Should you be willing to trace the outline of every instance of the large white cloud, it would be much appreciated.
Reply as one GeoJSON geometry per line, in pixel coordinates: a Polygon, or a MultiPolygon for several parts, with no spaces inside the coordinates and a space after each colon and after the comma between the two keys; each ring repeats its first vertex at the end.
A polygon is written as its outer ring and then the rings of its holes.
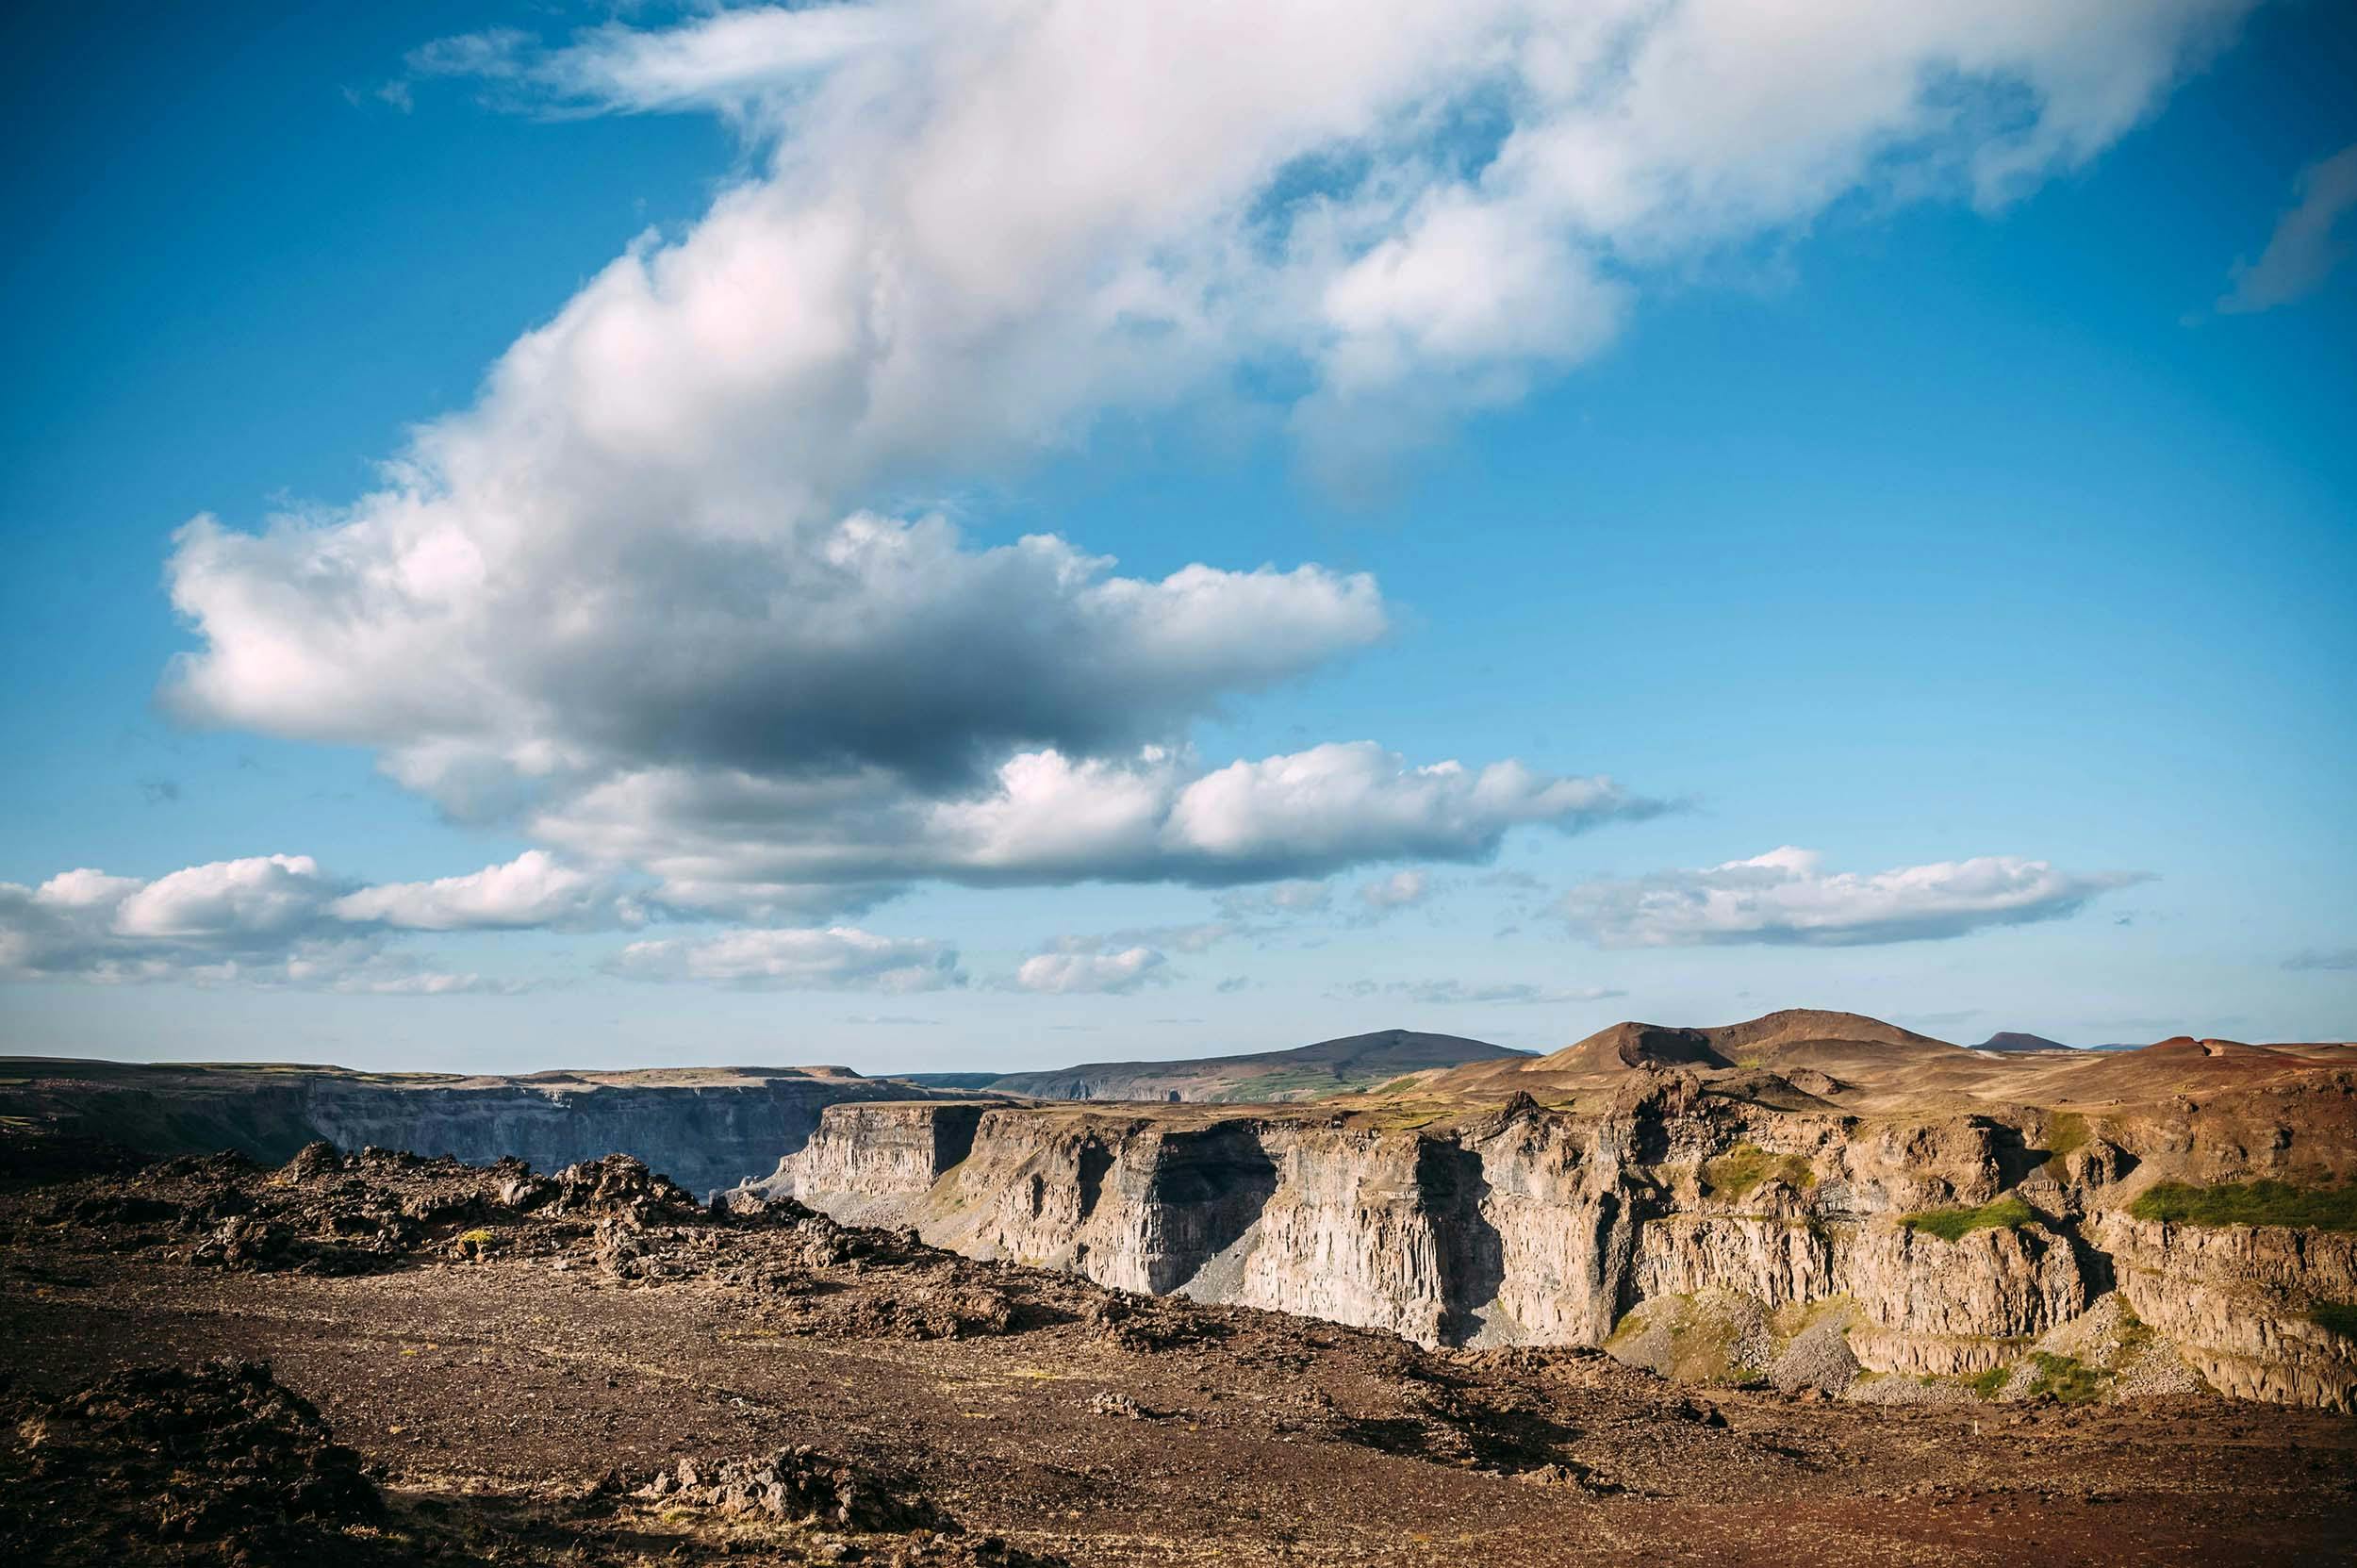
{"type": "Polygon", "coordinates": [[[1988,856],[1868,873],[1826,873],[1816,851],[1786,847],[1751,859],[1628,880],[1592,882],[1571,891],[1561,907],[1574,925],[1609,946],[1685,946],[1735,944],[1860,945],[1956,937],[1985,928],[2068,917],[2099,894],[2149,879],[2139,872],[2067,872],[2045,861],[2010,856],[1988,856]]]}
{"type": "MultiPolygon", "coordinates": [[[[1575,825],[1623,811],[1596,781],[1541,778],[1517,767],[1409,768],[1376,748],[1327,747],[1221,767],[1139,763],[1141,747],[1182,748],[1197,718],[1382,636],[1391,619],[1373,581],[1311,566],[1204,565],[1141,578],[1057,536],[981,544],[921,503],[1083,438],[1098,417],[1289,387],[1283,418],[1329,458],[1376,454],[1591,353],[1663,269],[1808,222],[1849,194],[1962,193],[1987,204],[2095,155],[2144,114],[2247,0],[1955,0],[1892,7],[1834,0],[1608,0],[1577,8],[1519,0],[1278,0],[1250,7],[916,3],[875,8],[734,8],[654,32],[608,25],[552,52],[509,34],[428,50],[422,70],[477,72],[571,107],[725,111],[759,139],[763,161],[683,234],[643,239],[497,361],[475,405],[422,427],[374,494],[245,533],[202,518],[182,529],[169,569],[173,601],[202,640],[168,678],[166,698],[190,719],[375,749],[393,775],[460,813],[517,813],[595,869],[651,868],[675,901],[725,911],[852,910],[913,878],[1017,881],[1137,876],[1227,883],[1398,858],[1478,859],[1519,824],[1575,825]]],[[[380,914],[460,912],[461,896],[385,898],[380,914]]]]}
{"type": "Polygon", "coordinates": [[[638,865],[664,879],[656,896],[675,906],[725,914],[832,909],[923,878],[990,886],[1082,880],[1170,881],[1213,886],[1317,874],[1368,860],[1487,858],[1510,829],[1538,825],[1567,833],[1658,813],[1663,803],[1626,794],[1609,779],[1548,777],[1509,763],[1475,771],[1452,762],[1419,767],[1370,742],[1334,744],[1206,771],[1184,755],[1155,747],[1125,759],[1070,757],[1054,751],[1018,753],[975,792],[943,798],[912,788],[883,770],[820,780],[764,777],[743,770],[648,769],[602,783],[532,821],[536,834],[590,859],[638,865]]]}

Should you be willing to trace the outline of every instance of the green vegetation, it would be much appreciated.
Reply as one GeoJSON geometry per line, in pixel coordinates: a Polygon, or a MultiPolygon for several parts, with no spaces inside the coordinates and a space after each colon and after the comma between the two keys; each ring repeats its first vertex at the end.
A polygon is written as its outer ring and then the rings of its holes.
{"type": "Polygon", "coordinates": [[[2087,1119],[2079,1113],[2056,1113],[2050,1120],[2046,1142],[2050,1160],[2058,1160],[2085,1145],[2092,1135],[2087,1119]]]}
{"type": "Polygon", "coordinates": [[[1415,1083],[1417,1076],[1412,1074],[1396,1078],[1374,1089],[1371,1093],[1380,1096],[1395,1094],[1402,1092],[1415,1083]]]}
{"type": "Polygon", "coordinates": [[[2328,1331],[2344,1338],[2357,1340],[2357,1304],[2328,1302],[2316,1302],[2310,1307],[2309,1315],[2312,1321],[2328,1331]]]}
{"type": "Polygon", "coordinates": [[[1953,1243],[1974,1231],[1984,1230],[2013,1229],[2035,1222],[2038,1216],[2019,1197],[2005,1196],[1979,1207],[1936,1210],[1902,1217],[1902,1223],[1910,1230],[1922,1230],[1953,1243]]]}
{"type": "Polygon", "coordinates": [[[2357,1230],[2357,1182],[2327,1187],[2304,1188],[2277,1180],[2264,1180],[2202,1186],[2175,1182],[2159,1182],[2134,1200],[2129,1211],[2135,1218],[2186,1223],[2207,1227],[2239,1225],[2310,1228],[2332,1230],[2357,1230]]]}
{"type": "Polygon", "coordinates": [[[1983,1401],[1994,1399],[2009,1381],[2012,1374],[2010,1367],[2001,1365],[1960,1379],[1983,1401]]]}
{"type": "Polygon", "coordinates": [[[2064,1404],[2092,1403],[2102,1395],[2103,1375],[2073,1357],[2044,1352],[2032,1352],[2038,1371],[2026,1391],[2029,1397],[2051,1397],[2064,1404]]]}
{"type": "Polygon", "coordinates": [[[1816,1176],[1807,1159],[1796,1154],[1774,1154],[1747,1142],[1739,1144],[1726,1154],[1706,1162],[1701,1168],[1701,1178],[1712,1196],[1739,1199],[1772,1176],[1796,1189],[1805,1190],[1815,1185],[1816,1176]]]}

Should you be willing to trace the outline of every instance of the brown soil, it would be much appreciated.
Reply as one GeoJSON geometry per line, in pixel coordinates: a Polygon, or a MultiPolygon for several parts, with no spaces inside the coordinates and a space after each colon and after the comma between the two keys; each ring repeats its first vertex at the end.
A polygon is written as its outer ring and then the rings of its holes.
{"type": "Polygon", "coordinates": [[[2101,1407],[1863,1408],[1746,1392],[1705,1401],[1590,1351],[1426,1352],[1383,1335],[1284,1316],[1113,1294],[1065,1275],[972,1262],[772,1202],[710,1213],[632,1161],[606,1161],[552,1178],[392,1155],[309,1150],[280,1171],[224,1157],[132,1169],[103,1150],[53,1148],[1,1163],[0,1356],[12,1406],[0,1439],[0,1556],[13,1561],[759,1561],[1405,1564],[1621,1562],[1938,1563],[2348,1562],[2357,1517],[2357,1422],[2322,1413],[2210,1400],[2101,1407]]]}

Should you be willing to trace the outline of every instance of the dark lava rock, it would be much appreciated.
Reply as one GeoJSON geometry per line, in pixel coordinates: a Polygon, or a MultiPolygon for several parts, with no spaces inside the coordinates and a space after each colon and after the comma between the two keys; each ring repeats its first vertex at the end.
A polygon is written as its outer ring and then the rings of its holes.
{"type": "Polygon", "coordinates": [[[633,1156],[618,1153],[569,1166],[554,1176],[557,1193],[551,1211],[555,1213],[624,1218],[640,1225],[656,1222],[681,1222],[701,1216],[703,1208],[688,1193],[633,1156]]]}
{"type": "Polygon", "coordinates": [[[315,1140],[303,1147],[282,1169],[282,1175],[290,1181],[301,1182],[314,1180],[328,1175],[340,1174],[344,1167],[342,1156],[332,1143],[325,1140],[315,1140]]]}
{"type": "Polygon", "coordinates": [[[683,1459],[675,1470],[661,1472],[636,1494],[670,1505],[705,1507],[732,1516],[757,1511],[787,1523],[865,1532],[958,1529],[954,1522],[903,1482],[881,1476],[802,1445],[769,1455],[703,1465],[683,1459]]]}
{"type": "Polygon", "coordinates": [[[154,1366],[118,1373],[58,1400],[14,1400],[8,1430],[0,1435],[0,1560],[14,1562],[216,1560],[264,1563],[320,1561],[322,1543],[344,1525],[377,1520],[385,1506],[354,1450],[334,1442],[317,1410],[256,1362],[220,1362],[194,1368],[154,1366]]]}

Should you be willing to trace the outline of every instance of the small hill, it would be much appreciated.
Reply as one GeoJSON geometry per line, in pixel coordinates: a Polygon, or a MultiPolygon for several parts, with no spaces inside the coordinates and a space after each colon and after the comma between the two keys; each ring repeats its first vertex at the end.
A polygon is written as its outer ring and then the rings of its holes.
{"type": "Polygon", "coordinates": [[[1050,1099],[1261,1102],[1296,1101],[1367,1090],[1406,1075],[1475,1063],[1521,1058],[1527,1053],[1470,1038],[1402,1030],[1391,1030],[1322,1041],[1287,1050],[1179,1061],[1099,1063],[1047,1071],[1017,1073],[995,1079],[986,1085],[991,1091],[1050,1099]]]}
{"type": "Polygon", "coordinates": [[[1617,1024],[1530,1065],[1534,1070],[1590,1071],[1648,1066],[1755,1066],[1800,1057],[1802,1065],[1822,1065],[1809,1058],[1828,1048],[1870,1048],[1877,1053],[1955,1050],[1952,1046],[1863,1015],[1793,1008],[1736,1024],[1697,1028],[1675,1028],[1630,1021],[1617,1024]]]}
{"type": "Polygon", "coordinates": [[[2063,1050],[2074,1048],[2056,1041],[2034,1034],[2020,1032],[1997,1032],[1972,1048],[1983,1051],[2006,1052],[2024,1052],[2063,1050]]]}

